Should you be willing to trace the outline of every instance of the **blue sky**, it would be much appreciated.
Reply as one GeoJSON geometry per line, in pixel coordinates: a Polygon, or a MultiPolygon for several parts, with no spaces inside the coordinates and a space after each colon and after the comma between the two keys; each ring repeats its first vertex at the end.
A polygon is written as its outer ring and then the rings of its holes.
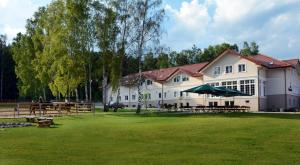
{"type": "MultiPolygon", "coordinates": [[[[300,0],[232,0],[163,0],[163,5],[166,10],[167,18],[164,23],[164,33],[162,37],[161,43],[166,46],[170,47],[175,50],[179,50],[191,48],[194,43],[201,48],[205,48],[209,45],[219,44],[224,42],[235,43],[242,46],[243,41],[255,41],[260,45],[260,49],[262,53],[282,59],[295,58],[300,58],[300,0]]],[[[0,0],[0,34],[6,34],[10,42],[17,32],[24,32],[24,28],[26,19],[32,16],[39,6],[48,4],[51,0],[0,0]]]]}

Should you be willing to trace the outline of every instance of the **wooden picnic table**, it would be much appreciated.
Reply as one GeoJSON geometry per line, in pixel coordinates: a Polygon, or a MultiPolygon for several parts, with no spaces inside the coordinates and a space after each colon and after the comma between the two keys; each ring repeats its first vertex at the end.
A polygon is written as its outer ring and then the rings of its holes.
{"type": "Polygon", "coordinates": [[[190,106],[188,107],[181,107],[180,109],[184,111],[203,112],[246,112],[250,110],[250,107],[246,106],[190,106]]]}

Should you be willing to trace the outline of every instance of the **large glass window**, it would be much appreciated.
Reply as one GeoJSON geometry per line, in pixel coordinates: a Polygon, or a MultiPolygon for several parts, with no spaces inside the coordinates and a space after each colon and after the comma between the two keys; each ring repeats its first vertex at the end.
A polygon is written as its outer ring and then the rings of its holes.
{"type": "MultiPolygon", "coordinates": [[[[212,83],[207,83],[211,86],[216,87],[220,86],[220,83],[218,82],[214,82],[212,83]]],[[[217,97],[217,96],[209,94],[208,97],[217,97]]]]}
{"type": "Polygon", "coordinates": [[[209,85],[215,87],[220,86],[220,83],[218,82],[214,82],[212,83],[208,83],[209,85]]]}
{"type": "Polygon", "coordinates": [[[225,81],[227,82],[222,82],[222,86],[223,86],[229,89],[233,89],[237,90],[237,81],[225,81]]]}
{"type": "Polygon", "coordinates": [[[255,80],[240,80],[240,91],[247,94],[251,95],[255,95],[255,80]]]}
{"type": "Polygon", "coordinates": [[[126,94],[125,99],[126,100],[128,100],[128,96],[126,94]]]}

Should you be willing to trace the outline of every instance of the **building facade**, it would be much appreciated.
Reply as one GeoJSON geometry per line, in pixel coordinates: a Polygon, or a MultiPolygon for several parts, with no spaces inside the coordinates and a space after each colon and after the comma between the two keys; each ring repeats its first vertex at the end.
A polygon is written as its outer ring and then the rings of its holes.
{"type": "MultiPolygon", "coordinates": [[[[175,107],[205,105],[205,106],[212,105],[229,105],[250,106],[251,111],[270,111],[287,109],[300,107],[300,66],[299,59],[295,59],[282,61],[265,55],[243,56],[232,50],[226,50],[213,61],[164,69],[142,72],[143,80],[139,85],[143,95],[142,103],[144,107],[157,107],[161,104],[171,104],[175,107]],[[209,95],[200,95],[192,93],[186,93],[181,91],[203,84],[209,84],[213,86],[224,86],[231,89],[235,89],[248,94],[251,96],[221,97],[217,97],[209,95]]],[[[114,102],[118,99],[122,103],[129,107],[137,107],[138,103],[138,74],[132,74],[122,78],[122,84],[120,88],[120,93],[119,97],[116,91],[109,90],[107,101],[114,102]]]]}

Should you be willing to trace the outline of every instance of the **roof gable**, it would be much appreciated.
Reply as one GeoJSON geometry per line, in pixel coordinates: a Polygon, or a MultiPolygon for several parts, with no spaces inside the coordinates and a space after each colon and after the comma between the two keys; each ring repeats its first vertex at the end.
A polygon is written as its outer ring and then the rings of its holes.
{"type": "MultiPolygon", "coordinates": [[[[148,78],[154,81],[161,82],[167,81],[168,79],[179,72],[183,72],[194,77],[199,77],[203,75],[198,72],[201,70],[209,63],[207,62],[202,62],[204,63],[200,63],[187,65],[175,67],[161,69],[149,71],[142,72],[142,76],[145,78],[148,78]]],[[[136,74],[134,74],[128,75],[122,78],[122,84],[125,85],[132,85],[137,82],[139,75],[137,72],[136,74]]]]}
{"type": "Polygon", "coordinates": [[[203,72],[218,61],[223,57],[226,55],[232,55],[237,56],[241,58],[243,58],[255,63],[253,60],[247,58],[240,55],[240,54],[233,50],[228,49],[226,50],[221,54],[218,56],[212,61],[201,70],[202,75],[203,73],[203,72]]]}

